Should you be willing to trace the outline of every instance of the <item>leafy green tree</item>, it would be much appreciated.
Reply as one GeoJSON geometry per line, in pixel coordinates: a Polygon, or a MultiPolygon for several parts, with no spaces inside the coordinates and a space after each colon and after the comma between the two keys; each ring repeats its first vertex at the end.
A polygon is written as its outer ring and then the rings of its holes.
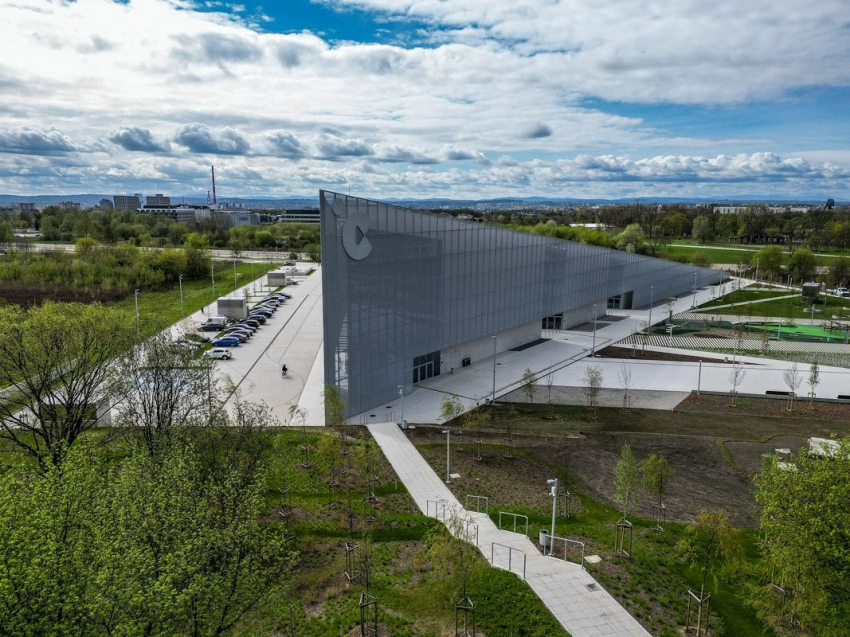
{"type": "Polygon", "coordinates": [[[785,255],[781,247],[776,245],[772,245],[761,249],[753,255],[751,262],[755,264],[755,259],[758,259],[759,269],[767,275],[772,277],[781,275],[783,266],[785,263],[785,255]]]}
{"type": "Polygon", "coordinates": [[[448,422],[457,418],[463,413],[463,406],[459,398],[455,395],[444,396],[441,403],[440,419],[446,422],[448,422]]]}
{"type": "Polygon", "coordinates": [[[345,423],[345,403],[339,391],[332,385],[326,383],[324,387],[324,395],[325,411],[328,425],[333,426],[341,425],[345,423]]]}
{"type": "Polygon", "coordinates": [[[788,263],[789,272],[794,279],[800,281],[811,280],[814,276],[817,270],[817,260],[814,254],[809,250],[802,248],[798,248],[791,256],[788,263]]]}
{"type": "Polygon", "coordinates": [[[708,215],[700,215],[694,219],[692,231],[692,237],[701,243],[709,242],[714,240],[715,234],[711,217],[708,215]]]}
{"type": "Polygon", "coordinates": [[[828,280],[830,285],[834,287],[846,286],[850,280],[850,260],[846,257],[835,257],[830,263],[828,273],[828,280]]]}
{"type": "Polygon", "coordinates": [[[811,456],[803,450],[795,457],[792,469],[780,464],[774,456],[766,459],[760,473],[755,477],[757,501],[761,507],[761,561],[759,568],[765,585],[750,587],[749,598],[761,618],[775,626],[779,625],[783,615],[793,615],[807,634],[829,637],[846,636],[847,618],[850,614],[850,515],[846,506],[850,499],[850,438],[839,442],[838,449],[827,459],[811,456]],[[784,593],[778,596],[776,586],[784,593]]]}
{"type": "Polygon", "coordinates": [[[640,468],[642,475],[642,479],[641,483],[643,487],[653,498],[658,505],[661,505],[668,492],[670,480],[675,476],[675,472],[670,468],[668,463],[663,456],[653,454],[640,463],[640,468]]]}
{"type": "Polygon", "coordinates": [[[639,483],[638,469],[633,455],[629,445],[622,446],[620,457],[615,468],[615,483],[614,481],[615,500],[621,506],[623,520],[627,520],[629,510],[634,501],[639,483]]]}
{"type": "Polygon", "coordinates": [[[97,305],[48,303],[28,310],[15,306],[0,307],[0,386],[12,386],[0,395],[0,438],[9,441],[37,462],[43,472],[51,465],[60,465],[67,451],[81,435],[96,425],[98,409],[109,408],[117,397],[114,361],[135,338],[135,329],[126,314],[97,305]]]}
{"type": "Polygon", "coordinates": [[[627,252],[639,253],[646,242],[646,237],[640,225],[635,223],[629,225],[620,233],[614,239],[616,247],[627,252]]]}

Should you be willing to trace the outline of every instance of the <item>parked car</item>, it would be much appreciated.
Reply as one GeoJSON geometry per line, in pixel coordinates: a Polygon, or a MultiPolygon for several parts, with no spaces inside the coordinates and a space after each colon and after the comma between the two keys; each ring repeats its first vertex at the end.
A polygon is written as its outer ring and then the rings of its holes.
{"type": "Polygon", "coordinates": [[[258,320],[251,318],[241,319],[237,324],[240,325],[249,325],[257,330],[260,326],[260,322],[258,320]]]}
{"type": "Polygon", "coordinates": [[[272,305],[275,307],[279,306],[283,302],[281,300],[274,298],[266,298],[261,301],[260,305],[272,305]]]}
{"type": "Polygon", "coordinates": [[[286,266],[294,266],[297,264],[293,261],[288,261],[283,264],[286,266]]]}
{"type": "Polygon", "coordinates": [[[205,352],[204,351],[204,356],[208,358],[217,359],[228,360],[232,358],[232,354],[229,348],[222,347],[216,347],[205,352]]]}
{"type": "Polygon", "coordinates": [[[259,306],[252,309],[249,314],[262,314],[269,318],[273,315],[275,309],[265,306],[259,306]]]}
{"type": "Polygon", "coordinates": [[[204,331],[218,332],[222,330],[226,325],[226,323],[211,322],[207,322],[199,326],[199,330],[204,331]]]}
{"type": "Polygon", "coordinates": [[[215,347],[221,347],[225,348],[230,347],[238,347],[241,341],[234,336],[225,336],[212,341],[212,345],[215,347]]]}
{"type": "Polygon", "coordinates": [[[265,324],[267,318],[263,313],[252,312],[248,314],[250,320],[254,320],[261,324],[265,324]]]}
{"type": "Polygon", "coordinates": [[[224,337],[230,337],[237,338],[240,342],[246,342],[250,338],[250,334],[246,332],[239,330],[232,330],[224,333],[224,337]]]}
{"type": "Polygon", "coordinates": [[[234,327],[240,328],[249,332],[253,335],[257,329],[254,325],[249,325],[241,321],[234,325],[234,327]]]}

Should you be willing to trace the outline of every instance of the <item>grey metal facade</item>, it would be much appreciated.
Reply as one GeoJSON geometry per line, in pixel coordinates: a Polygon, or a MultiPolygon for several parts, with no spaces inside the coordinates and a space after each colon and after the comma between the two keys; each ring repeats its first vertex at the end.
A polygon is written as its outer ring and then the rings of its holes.
{"type": "Polygon", "coordinates": [[[396,399],[399,385],[409,394],[414,382],[414,362],[419,366],[430,355],[558,313],[573,317],[579,309],[600,305],[601,314],[608,298],[626,294],[635,308],[649,305],[651,285],[656,305],[667,297],[690,293],[692,288],[718,282],[723,275],[713,270],[502,228],[320,190],[323,278],[325,382],[340,390],[348,418],[396,399]]]}

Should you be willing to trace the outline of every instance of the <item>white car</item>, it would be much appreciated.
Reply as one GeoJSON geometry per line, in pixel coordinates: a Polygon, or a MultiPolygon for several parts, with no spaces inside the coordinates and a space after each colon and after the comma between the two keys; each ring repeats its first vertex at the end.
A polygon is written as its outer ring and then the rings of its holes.
{"type": "Polygon", "coordinates": [[[228,360],[232,358],[232,354],[230,349],[221,347],[217,347],[209,350],[204,353],[204,356],[208,358],[228,360]]]}

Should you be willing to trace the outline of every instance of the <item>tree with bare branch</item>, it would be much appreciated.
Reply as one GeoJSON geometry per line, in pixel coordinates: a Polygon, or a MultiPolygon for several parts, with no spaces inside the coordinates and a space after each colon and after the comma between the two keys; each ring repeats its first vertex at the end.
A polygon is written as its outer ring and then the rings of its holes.
{"type": "Polygon", "coordinates": [[[794,402],[797,392],[803,381],[803,380],[796,362],[791,365],[789,369],[785,370],[783,374],[783,378],[790,391],[788,412],[789,411],[793,412],[794,402]]]}
{"type": "Polygon", "coordinates": [[[622,363],[619,369],[618,376],[620,385],[624,392],[623,397],[623,409],[626,410],[630,405],[630,398],[629,391],[632,385],[632,370],[630,364],[622,363]]]}
{"type": "Polygon", "coordinates": [[[586,370],[583,379],[585,394],[588,402],[588,406],[592,411],[592,418],[595,419],[597,414],[598,398],[603,382],[603,372],[600,366],[589,366],[586,370]]]}
{"type": "Polygon", "coordinates": [[[747,373],[742,364],[738,363],[733,365],[729,378],[732,389],[730,393],[730,407],[735,405],[734,400],[738,393],[738,388],[744,381],[747,373]]]}
{"type": "Polygon", "coordinates": [[[6,439],[34,459],[42,471],[61,464],[69,448],[87,431],[98,424],[98,412],[108,410],[119,397],[115,361],[135,339],[135,329],[126,313],[96,305],[47,303],[27,310],[17,306],[0,307],[0,386],[9,386],[0,396],[0,439],[6,439]]]}

